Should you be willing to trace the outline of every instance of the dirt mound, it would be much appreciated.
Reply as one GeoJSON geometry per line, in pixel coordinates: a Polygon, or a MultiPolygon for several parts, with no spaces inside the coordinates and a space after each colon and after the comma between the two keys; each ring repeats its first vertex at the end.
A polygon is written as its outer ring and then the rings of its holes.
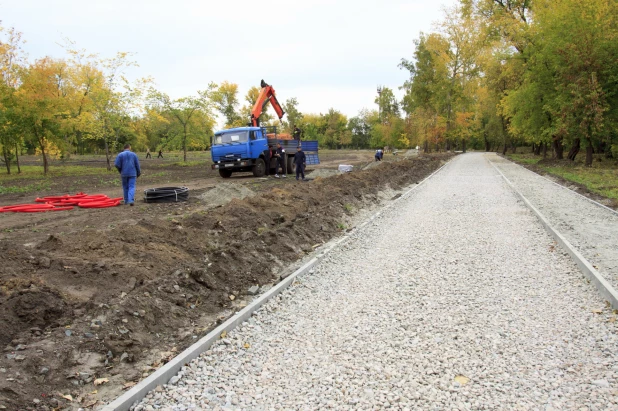
{"type": "Polygon", "coordinates": [[[6,290],[0,290],[0,306],[3,308],[0,311],[0,321],[2,324],[3,331],[0,335],[0,344],[4,345],[9,344],[13,336],[25,330],[35,327],[41,328],[59,326],[58,320],[66,313],[67,305],[56,291],[51,290],[47,287],[39,288],[32,283],[27,289],[24,285],[19,286],[8,281],[1,287],[6,290]],[[13,292],[7,289],[13,286],[13,292]]]}
{"type": "Polygon", "coordinates": [[[362,169],[365,170],[370,170],[380,166],[380,165],[384,163],[380,161],[374,161],[365,165],[362,169]]]}
{"type": "Polygon", "coordinates": [[[14,357],[0,359],[0,367],[8,371],[0,381],[0,404],[10,409],[29,409],[35,397],[48,407],[84,407],[106,395],[118,395],[123,385],[144,378],[245,303],[249,286],[271,284],[286,266],[313,251],[313,247],[340,234],[345,217],[352,210],[379,203],[383,192],[390,197],[394,190],[419,181],[440,166],[446,157],[422,157],[416,160],[385,163],[378,169],[342,174],[309,182],[287,182],[254,195],[222,184],[222,189],[203,193],[209,199],[217,193],[245,195],[243,199],[234,198],[222,207],[182,214],[183,204],[163,205],[179,211],[175,218],[155,219],[145,216],[131,220],[125,218],[98,228],[80,227],[80,231],[69,234],[58,232],[35,244],[18,241],[0,243],[0,254],[5,255],[0,281],[0,302],[7,317],[1,317],[1,334],[8,351],[25,356],[19,361],[14,357]],[[93,394],[92,380],[95,376],[108,378],[110,382],[93,394]],[[57,394],[71,394],[76,400],[70,404],[57,394]]]}
{"type": "Polygon", "coordinates": [[[197,197],[206,203],[207,203],[207,208],[213,208],[227,203],[233,199],[241,199],[255,195],[254,191],[244,185],[231,183],[221,183],[197,197]]]}
{"type": "MultiPolygon", "coordinates": [[[[403,154],[403,155],[405,158],[409,158],[418,157],[419,155],[419,150],[413,149],[407,149],[403,154]]],[[[398,154],[400,154],[399,152],[398,154]]]]}
{"type": "Polygon", "coordinates": [[[306,177],[311,179],[320,178],[327,178],[342,174],[338,170],[328,169],[317,169],[306,173],[306,177]]]}

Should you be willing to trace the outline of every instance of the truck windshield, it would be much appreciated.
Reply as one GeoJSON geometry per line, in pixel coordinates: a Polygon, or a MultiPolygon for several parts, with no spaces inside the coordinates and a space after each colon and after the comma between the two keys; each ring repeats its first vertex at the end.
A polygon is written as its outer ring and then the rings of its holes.
{"type": "Polygon", "coordinates": [[[248,131],[236,131],[232,132],[228,132],[216,134],[214,140],[214,144],[220,144],[239,143],[243,143],[248,141],[248,131]]]}

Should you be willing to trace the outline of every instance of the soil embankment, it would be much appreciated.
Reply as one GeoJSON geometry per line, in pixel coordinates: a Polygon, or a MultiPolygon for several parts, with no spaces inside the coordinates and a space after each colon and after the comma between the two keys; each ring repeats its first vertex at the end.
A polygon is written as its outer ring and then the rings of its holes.
{"type": "Polygon", "coordinates": [[[313,251],[314,247],[340,234],[344,217],[354,211],[379,202],[381,189],[398,189],[419,181],[440,166],[447,157],[441,156],[386,163],[377,168],[301,183],[293,181],[211,209],[199,205],[199,198],[187,204],[146,205],[145,212],[123,213],[118,210],[101,211],[91,215],[92,223],[75,227],[62,220],[57,225],[47,220],[43,231],[18,230],[0,240],[0,255],[4,256],[0,273],[0,342],[5,349],[0,365],[0,405],[10,409],[43,409],[79,407],[95,407],[100,399],[117,394],[121,387],[128,387],[149,374],[197,339],[250,298],[247,294],[251,286],[268,287],[286,266],[313,251]],[[163,217],[153,212],[155,206],[173,213],[174,217],[163,217]],[[106,379],[103,384],[93,385],[98,378],[106,379]]]}

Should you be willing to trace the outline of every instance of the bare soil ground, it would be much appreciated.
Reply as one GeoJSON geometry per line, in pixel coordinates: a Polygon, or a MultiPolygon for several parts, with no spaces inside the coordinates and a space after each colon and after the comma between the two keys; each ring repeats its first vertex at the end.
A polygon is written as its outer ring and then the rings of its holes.
{"type": "MultiPolygon", "coordinates": [[[[148,375],[245,304],[251,298],[246,291],[252,286],[269,287],[285,267],[313,251],[314,247],[340,234],[346,227],[343,223],[353,211],[380,202],[380,190],[401,188],[419,181],[440,166],[448,156],[430,156],[412,160],[388,161],[375,168],[302,183],[292,179],[256,179],[245,174],[226,180],[222,190],[222,180],[205,165],[165,167],[166,174],[148,179],[152,169],[145,163],[140,189],[151,184],[189,186],[192,190],[187,203],[150,204],[99,210],[78,209],[65,212],[33,214],[0,213],[0,254],[3,258],[0,274],[0,347],[5,347],[0,363],[0,409],[37,410],[95,408],[148,375]],[[235,193],[251,191],[242,199],[235,193]],[[99,378],[107,379],[103,384],[94,385],[99,378]]],[[[361,152],[351,155],[324,159],[322,168],[336,167],[340,163],[363,165],[372,160],[372,152],[361,152]]],[[[97,176],[86,176],[79,190],[118,196],[119,187],[97,187],[97,176]]],[[[29,201],[44,193],[2,195],[0,205],[29,201]]],[[[74,177],[54,181],[55,194],[73,191],[74,177]]]]}

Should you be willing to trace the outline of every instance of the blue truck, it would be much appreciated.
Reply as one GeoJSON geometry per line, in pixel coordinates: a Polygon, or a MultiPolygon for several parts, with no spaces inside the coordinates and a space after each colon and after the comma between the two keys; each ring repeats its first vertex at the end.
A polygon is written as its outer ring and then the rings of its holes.
{"type": "Polygon", "coordinates": [[[212,138],[211,147],[212,169],[218,169],[221,177],[228,178],[235,172],[252,172],[255,177],[263,177],[268,169],[270,170],[276,168],[276,159],[272,157],[267,165],[267,151],[270,146],[274,148],[279,142],[285,151],[284,164],[286,168],[285,173],[293,174],[294,170],[293,158],[298,146],[301,146],[306,155],[306,165],[319,164],[318,141],[301,141],[298,134],[294,140],[289,134],[277,133],[277,127],[260,127],[260,117],[266,105],[270,103],[281,120],[285,113],[276,98],[274,88],[262,80],[260,93],[251,112],[251,121],[247,127],[239,127],[216,132],[212,138]]]}
{"type": "Polygon", "coordinates": [[[318,149],[318,141],[313,141],[289,139],[287,135],[280,136],[276,131],[265,127],[240,127],[216,132],[213,138],[211,150],[212,163],[212,169],[218,169],[221,177],[228,178],[235,172],[252,172],[255,177],[261,177],[265,175],[267,166],[273,175],[276,164],[276,158],[270,158],[270,164],[266,164],[268,146],[275,147],[279,142],[285,151],[284,163],[286,167],[286,172],[290,174],[294,173],[293,157],[299,145],[306,154],[306,165],[319,164],[318,149]]]}

